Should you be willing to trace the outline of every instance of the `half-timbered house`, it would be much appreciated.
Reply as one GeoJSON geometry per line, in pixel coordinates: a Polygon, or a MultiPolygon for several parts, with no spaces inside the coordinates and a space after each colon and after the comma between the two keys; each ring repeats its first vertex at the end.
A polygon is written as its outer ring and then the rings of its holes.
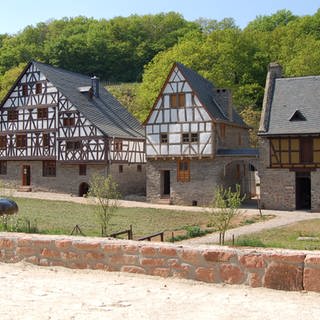
{"type": "Polygon", "coordinates": [[[244,193],[248,192],[249,178],[248,172],[250,159],[256,157],[256,152],[249,148],[249,142],[248,127],[243,121],[233,107],[231,93],[228,89],[215,87],[207,80],[192,70],[179,63],[175,63],[171,69],[167,78],[144,124],[146,129],[147,185],[147,200],[155,202],[167,202],[192,205],[205,204],[212,200],[215,188],[219,185],[226,187],[240,184],[244,193]]]}
{"type": "Polygon", "coordinates": [[[320,119],[320,76],[293,77],[287,78],[282,78],[282,67],[276,63],[270,63],[268,72],[259,131],[260,141],[260,158],[261,202],[266,209],[275,209],[288,210],[303,209],[320,210],[320,129],[319,125],[320,119]]]}
{"type": "Polygon", "coordinates": [[[99,82],[97,77],[92,78],[31,60],[1,103],[0,112],[0,179],[16,186],[22,186],[24,190],[35,190],[58,191],[82,195],[86,192],[89,186],[90,177],[95,173],[103,175],[111,174],[118,184],[122,195],[145,192],[145,140],[143,127],[99,82]]]}

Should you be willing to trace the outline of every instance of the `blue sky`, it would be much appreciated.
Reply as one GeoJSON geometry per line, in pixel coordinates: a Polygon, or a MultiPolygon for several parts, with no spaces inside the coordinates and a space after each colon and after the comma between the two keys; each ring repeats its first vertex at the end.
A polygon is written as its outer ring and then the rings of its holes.
{"type": "Polygon", "coordinates": [[[220,20],[226,17],[231,17],[235,19],[237,25],[243,28],[258,15],[269,15],[281,9],[286,9],[290,10],[297,15],[311,15],[315,13],[320,6],[320,0],[111,0],[55,0],[51,1],[37,0],[28,1],[24,0],[8,0],[0,2],[0,33],[6,33],[13,34],[18,32],[28,25],[34,25],[40,22],[44,22],[52,18],[57,19],[64,17],[71,17],[82,15],[89,17],[109,19],[116,16],[128,16],[132,14],[152,14],[171,11],[180,12],[186,19],[191,21],[201,17],[212,19],[220,20]]]}

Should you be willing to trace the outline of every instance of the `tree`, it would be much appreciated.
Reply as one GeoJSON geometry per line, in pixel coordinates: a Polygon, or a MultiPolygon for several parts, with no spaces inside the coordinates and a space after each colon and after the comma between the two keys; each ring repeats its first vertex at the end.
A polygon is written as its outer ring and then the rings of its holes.
{"type": "Polygon", "coordinates": [[[232,219],[240,213],[239,207],[246,196],[241,197],[240,190],[240,186],[236,184],[236,191],[233,192],[230,187],[226,189],[220,186],[216,189],[213,200],[210,207],[211,207],[212,219],[211,223],[219,232],[219,244],[222,245],[224,244],[226,230],[227,230],[229,226],[232,219]]]}
{"type": "Polygon", "coordinates": [[[101,227],[101,236],[107,236],[110,221],[112,217],[118,208],[119,204],[120,193],[118,191],[118,186],[117,184],[110,175],[106,177],[96,174],[90,179],[90,188],[88,194],[88,196],[93,198],[96,205],[96,213],[99,223],[101,227]]]}

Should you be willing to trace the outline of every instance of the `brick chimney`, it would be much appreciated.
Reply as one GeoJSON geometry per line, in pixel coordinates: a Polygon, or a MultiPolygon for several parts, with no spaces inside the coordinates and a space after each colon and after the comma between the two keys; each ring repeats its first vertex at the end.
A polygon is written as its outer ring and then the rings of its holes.
{"type": "Polygon", "coordinates": [[[99,78],[95,76],[94,75],[91,79],[92,82],[93,94],[95,97],[99,97],[99,78]]]}
{"type": "Polygon", "coordinates": [[[222,111],[228,119],[229,121],[233,121],[233,116],[232,99],[232,95],[230,90],[223,88],[214,88],[214,98],[222,109],[222,111]]]}
{"type": "Polygon", "coordinates": [[[276,79],[282,77],[282,67],[279,63],[275,62],[273,62],[269,64],[265,87],[264,97],[263,101],[261,117],[260,122],[259,132],[264,132],[268,131],[269,125],[270,110],[272,101],[275,83],[276,79]]]}

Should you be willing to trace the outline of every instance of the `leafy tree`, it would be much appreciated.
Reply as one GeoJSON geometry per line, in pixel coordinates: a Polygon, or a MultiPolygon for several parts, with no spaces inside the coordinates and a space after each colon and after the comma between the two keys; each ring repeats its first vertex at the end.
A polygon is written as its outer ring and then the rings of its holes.
{"type": "Polygon", "coordinates": [[[223,246],[225,239],[225,233],[229,226],[232,219],[236,216],[240,214],[239,208],[245,196],[241,197],[240,190],[240,186],[236,184],[236,191],[233,192],[230,187],[226,189],[222,187],[218,187],[215,192],[213,200],[211,204],[211,211],[212,215],[211,224],[219,231],[220,237],[219,236],[220,241],[219,244],[223,246]]]}
{"type": "Polygon", "coordinates": [[[250,144],[253,147],[257,148],[258,146],[258,139],[257,135],[259,127],[260,120],[261,114],[260,110],[254,109],[254,108],[249,106],[249,107],[244,108],[240,113],[241,117],[242,117],[246,124],[250,126],[249,132],[250,144]]]}
{"type": "Polygon", "coordinates": [[[288,10],[280,10],[276,12],[276,13],[269,16],[265,15],[259,16],[254,20],[248,24],[247,29],[251,30],[255,30],[259,31],[268,32],[272,31],[276,28],[280,26],[284,26],[288,24],[288,23],[297,19],[298,17],[292,14],[292,12],[288,10]]]}
{"type": "Polygon", "coordinates": [[[101,175],[95,174],[90,180],[90,188],[88,194],[89,197],[92,197],[96,205],[96,212],[99,223],[101,227],[101,236],[107,236],[109,224],[112,217],[118,208],[120,195],[118,191],[118,186],[111,176],[105,177],[101,175]]]}

